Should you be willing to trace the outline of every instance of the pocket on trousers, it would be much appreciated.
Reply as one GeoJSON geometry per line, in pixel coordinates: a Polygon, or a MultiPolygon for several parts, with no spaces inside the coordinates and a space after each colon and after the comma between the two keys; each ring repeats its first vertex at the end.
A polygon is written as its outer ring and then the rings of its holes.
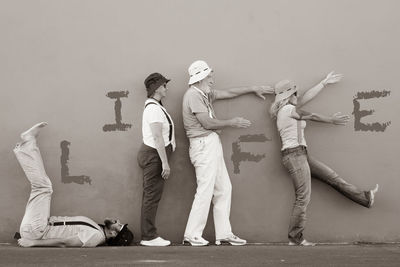
{"type": "Polygon", "coordinates": [[[287,170],[290,163],[290,156],[283,156],[281,160],[283,166],[284,166],[287,170]]]}
{"type": "Polygon", "coordinates": [[[289,155],[282,157],[282,163],[283,165],[290,175],[292,175],[299,171],[301,169],[299,165],[300,164],[295,164],[297,163],[297,159],[289,155]]]}
{"type": "Polygon", "coordinates": [[[195,164],[197,159],[200,157],[204,150],[205,143],[203,139],[198,139],[200,140],[197,140],[190,142],[189,152],[189,156],[191,161],[194,166],[195,164]]]}
{"type": "Polygon", "coordinates": [[[149,164],[156,163],[161,163],[161,160],[159,156],[157,151],[145,151],[147,152],[142,152],[140,156],[138,156],[138,161],[139,165],[142,169],[149,165],[149,164]]]}

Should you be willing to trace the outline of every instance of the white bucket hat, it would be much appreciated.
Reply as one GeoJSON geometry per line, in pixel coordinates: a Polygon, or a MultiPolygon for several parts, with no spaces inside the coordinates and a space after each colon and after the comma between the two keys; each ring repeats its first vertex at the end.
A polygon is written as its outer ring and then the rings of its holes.
{"type": "Polygon", "coordinates": [[[201,60],[197,60],[190,65],[188,69],[188,74],[189,72],[190,78],[188,84],[191,85],[197,82],[202,80],[208,76],[212,71],[212,70],[205,61],[201,60]]]}
{"type": "Polygon", "coordinates": [[[277,102],[285,99],[296,93],[297,91],[296,85],[294,85],[291,81],[287,80],[284,80],[277,82],[274,88],[275,97],[275,101],[273,102],[277,102]]]}

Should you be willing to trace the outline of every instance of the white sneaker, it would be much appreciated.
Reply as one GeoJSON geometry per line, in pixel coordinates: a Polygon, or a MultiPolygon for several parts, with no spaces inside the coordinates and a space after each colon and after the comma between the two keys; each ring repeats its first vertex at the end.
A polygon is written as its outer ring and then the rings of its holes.
{"type": "Polygon", "coordinates": [[[232,235],[226,238],[222,239],[217,239],[215,242],[216,245],[229,244],[235,246],[239,246],[244,245],[248,242],[247,241],[236,236],[232,234],[232,235]]]}
{"type": "Polygon", "coordinates": [[[379,188],[379,186],[380,185],[376,184],[375,188],[369,191],[370,195],[370,201],[368,207],[369,208],[371,208],[374,203],[374,199],[375,195],[377,192],[379,188]]]}
{"type": "Polygon", "coordinates": [[[201,237],[184,237],[183,243],[184,245],[199,246],[207,246],[209,243],[210,242],[201,237]]]}
{"type": "Polygon", "coordinates": [[[292,246],[315,246],[316,244],[317,243],[310,242],[304,239],[300,244],[294,243],[296,242],[289,241],[289,244],[287,245],[292,246]]]}
{"type": "Polygon", "coordinates": [[[160,237],[158,237],[151,240],[142,240],[140,241],[140,245],[145,246],[168,246],[172,243],[168,240],[166,240],[160,237]]]}

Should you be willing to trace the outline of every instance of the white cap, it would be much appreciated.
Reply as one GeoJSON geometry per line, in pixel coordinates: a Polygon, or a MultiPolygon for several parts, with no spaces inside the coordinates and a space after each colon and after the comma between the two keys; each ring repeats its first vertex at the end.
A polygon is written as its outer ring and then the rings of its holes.
{"type": "Polygon", "coordinates": [[[208,76],[212,71],[212,70],[205,61],[201,60],[197,60],[190,65],[188,69],[188,72],[190,76],[189,82],[188,84],[190,85],[202,80],[208,76]]]}
{"type": "Polygon", "coordinates": [[[281,81],[280,81],[276,84],[274,89],[275,95],[275,101],[273,102],[277,102],[285,99],[297,92],[296,86],[290,81],[288,80],[283,80],[281,81]]]}

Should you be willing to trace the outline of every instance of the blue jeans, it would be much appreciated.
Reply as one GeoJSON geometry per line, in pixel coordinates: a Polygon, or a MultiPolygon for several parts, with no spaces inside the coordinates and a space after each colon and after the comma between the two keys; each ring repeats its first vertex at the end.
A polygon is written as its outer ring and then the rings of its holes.
{"type": "Polygon", "coordinates": [[[370,191],[362,191],[353,185],[348,183],[344,180],[334,171],[323,163],[308,155],[306,147],[302,146],[298,146],[298,147],[286,149],[282,152],[282,161],[284,166],[288,171],[292,178],[294,186],[296,198],[294,203],[289,227],[288,236],[289,240],[298,244],[304,240],[303,235],[306,219],[306,210],[310,200],[311,192],[311,177],[315,178],[329,185],[348,198],[365,207],[370,207],[371,203],[370,191]]]}

